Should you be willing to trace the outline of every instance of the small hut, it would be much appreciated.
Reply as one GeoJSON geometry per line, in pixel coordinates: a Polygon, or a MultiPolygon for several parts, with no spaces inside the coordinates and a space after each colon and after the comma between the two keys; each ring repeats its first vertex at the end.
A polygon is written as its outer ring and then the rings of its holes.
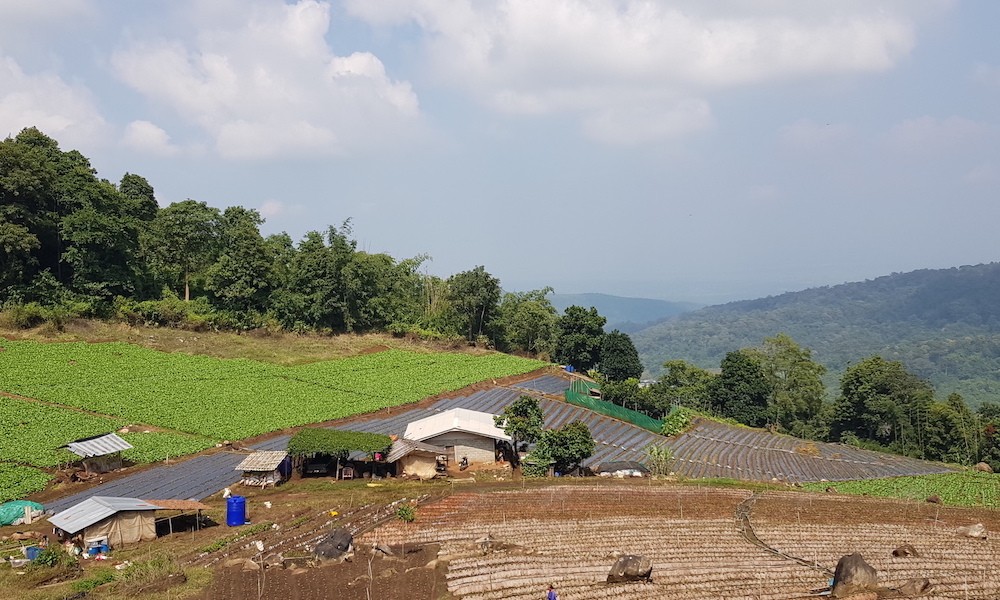
{"type": "Polygon", "coordinates": [[[332,471],[338,478],[351,478],[355,476],[354,465],[365,464],[374,471],[374,467],[392,444],[390,436],[373,433],[322,428],[303,428],[289,439],[288,450],[297,466],[302,469],[303,475],[312,474],[327,474],[332,471]]]}
{"type": "Polygon", "coordinates": [[[431,479],[447,466],[447,450],[443,447],[405,439],[397,439],[393,443],[387,457],[387,462],[396,464],[396,476],[406,475],[418,477],[422,479],[431,479]]]}
{"type": "Polygon", "coordinates": [[[160,507],[140,499],[98,496],[94,496],[49,518],[50,523],[67,538],[82,536],[82,540],[87,548],[119,548],[123,545],[156,539],[155,513],[160,507]]]}
{"type": "Polygon", "coordinates": [[[77,440],[64,446],[71,452],[81,457],[84,468],[90,473],[105,473],[121,468],[123,464],[121,453],[124,450],[133,449],[132,445],[114,433],[109,433],[103,435],[77,440]]]}
{"type": "Polygon", "coordinates": [[[264,488],[270,485],[275,486],[287,478],[291,470],[290,462],[287,451],[258,451],[246,457],[234,470],[243,472],[241,482],[244,485],[264,488]]]}

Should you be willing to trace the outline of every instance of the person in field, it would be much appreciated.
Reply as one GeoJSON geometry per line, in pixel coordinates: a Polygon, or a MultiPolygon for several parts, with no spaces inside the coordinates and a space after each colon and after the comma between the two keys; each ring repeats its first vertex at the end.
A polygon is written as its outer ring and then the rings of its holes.
{"type": "Polygon", "coordinates": [[[549,584],[546,596],[546,600],[558,600],[558,597],[553,585],[549,584]]]}

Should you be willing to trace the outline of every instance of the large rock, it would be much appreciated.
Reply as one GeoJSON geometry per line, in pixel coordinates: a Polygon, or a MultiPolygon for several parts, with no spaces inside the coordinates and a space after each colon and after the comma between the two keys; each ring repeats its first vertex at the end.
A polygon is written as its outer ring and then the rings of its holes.
{"type": "Polygon", "coordinates": [[[981,539],[987,539],[987,531],[985,527],[981,522],[976,524],[957,528],[956,533],[960,536],[981,539]]]}
{"type": "Polygon", "coordinates": [[[614,583],[638,581],[651,581],[652,563],[650,559],[644,556],[632,555],[624,555],[619,557],[611,569],[607,577],[607,583],[614,583]]]}
{"type": "Polygon", "coordinates": [[[338,528],[316,546],[313,551],[313,555],[317,558],[323,560],[342,560],[348,557],[353,551],[353,536],[349,531],[343,528],[338,528]]]}
{"type": "Polygon", "coordinates": [[[892,551],[892,556],[897,557],[918,557],[920,556],[918,552],[914,546],[910,544],[904,544],[900,546],[892,551]]]}
{"type": "Polygon", "coordinates": [[[994,472],[992,468],[988,463],[984,462],[979,462],[974,466],[974,470],[979,472],[992,473],[994,472]]]}
{"type": "Polygon", "coordinates": [[[831,597],[842,598],[865,591],[874,591],[877,587],[877,570],[867,563],[859,553],[853,554],[844,556],[839,560],[835,570],[833,587],[831,593],[831,597]]]}

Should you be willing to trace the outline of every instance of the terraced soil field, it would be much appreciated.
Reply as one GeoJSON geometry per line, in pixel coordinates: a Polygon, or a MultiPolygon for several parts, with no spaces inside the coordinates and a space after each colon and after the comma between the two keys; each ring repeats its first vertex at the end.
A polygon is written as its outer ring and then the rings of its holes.
{"type": "MultiPolygon", "coordinates": [[[[274,600],[293,589],[302,600],[323,599],[323,590],[337,584],[344,598],[363,598],[374,589],[404,594],[379,598],[440,598],[444,591],[463,600],[532,600],[542,597],[547,586],[553,584],[563,600],[583,600],[612,598],[681,600],[724,599],[805,600],[826,587],[839,557],[858,551],[879,571],[879,585],[893,588],[912,578],[929,578],[934,592],[921,598],[993,600],[1000,596],[999,541],[964,538],[955,534],[956,527],[982,521],[991,531],[1000,526],[1000,518],[992,511],[797,492],[765,492],[656,483],[639,485],[608,481],[522,489],[457,491],[442,499],[418,506],[414,524],[391,519],[373,528],[362,528],[355,541],[361,567],[331,565],[268,575],[262,579],[283,582],[284,587],[267,584],[261,597],[274,600]],[[653,560],[652,582],[607,584],[606,574],[619,553],[639,553],[653,560]],[[893,558],[890,551],[904,543],[914,544],[921,557],[893,558]],[[375,545],[395,549],[393,557],[372,550],[375,545]],[[753,534],[745,536],[747,521],[753,534]]],[[[263,534],[265,559],[296,548],[307,551],[332,524],[300,532],[263,534]]],[[[254,578],[236,570],[221,572],[209,594],[217,600],[234,600],[256,591],[254,578]]],[[[392,505],[380,512],[391,515],[392,505]]]]}
{"type": "Polygon", "coordinates": [[[671,439],[668,445],[673,451],[675,460],[674,470],[680,475],[693,478],[713,477],[755,481],[779,481],[793,483],[825,481],[840,481],[953,472],[953,468],[943,464],[861,449],[845,445],[808,441],[785,435],[773,434],[765,430],[734,426],[700,418],[689,430],[671,439]]]}

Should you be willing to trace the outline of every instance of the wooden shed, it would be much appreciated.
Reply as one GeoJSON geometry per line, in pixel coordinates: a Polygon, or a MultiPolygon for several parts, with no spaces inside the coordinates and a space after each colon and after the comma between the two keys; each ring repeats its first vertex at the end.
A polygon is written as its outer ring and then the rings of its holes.
{"type": "Polygon", "coordinates": [[[286,451],[259,451],[248,456],[234,469],[243,473],[241,481],[243,485],[259,487],[275,486],[288,477],[291,470],[291,464],[286,451]]]}
{"type": "Polygon", "coordinates": [[[132,445],[114,433],[110,433],[102,435],[78,440],[63,446],[71,452],[82,458],[83,465],[87,472],[94,473],[106,473],[120,468],[124,465],[121,454],[123,450],[133,449],[132,445]]]}

